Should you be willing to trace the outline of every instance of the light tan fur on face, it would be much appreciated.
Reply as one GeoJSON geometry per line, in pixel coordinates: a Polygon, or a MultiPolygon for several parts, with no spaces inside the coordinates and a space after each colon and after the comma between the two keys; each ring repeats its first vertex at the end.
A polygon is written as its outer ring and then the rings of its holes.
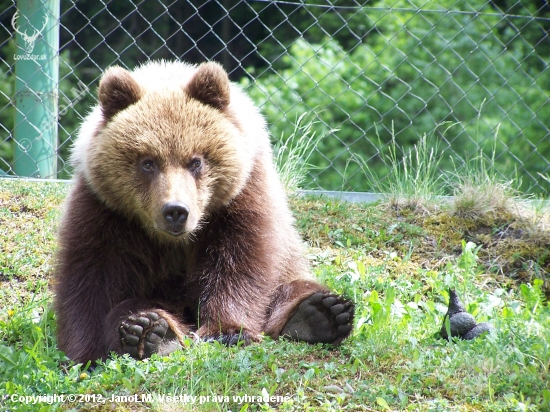
{"type": "MultiPolygon", "coordinates": [[[[219,76],[222,98],[215,100],[216,89],[200,92],[194,91],[191,97],[185,87],[168,89],[152,90],[140,86],[126,70],[116,68],[115,72],[107,71],[108,85],[101,84],[100,89],[106,96],[110,84],[115,84],[119,93],[120,85],[116,78],[117,74],[123,77],[124,90],[143,90],[143,96],[134,103],[134,96],[111,103],[120,111],[113,113],[111,109],[102,107],[104,114],[109,113],[110,118],[102,120],[107,123],[93,138],[96,142],[88,145],[84,163],[90,165],[84,173],[100,198],[112,208],[140,221],[144,227],[151,231],[163,231],[164,222],[161,212],[163,205],[170,202],[180,202],[186,205],[190,212],[184,229],[187,234],[192,233],[200,224],[205,215],[230,202],[242,189],[246,183],[254,158],[249,158],[251,147],[258,146],[250,141],[252,137],[243,133],[242,126],[229,111],[224,111],[229,99],[229,83],[227,77],[219,76]],[[145,159],[153,160],[157,169],[154,176],[149,176],[141,171],[141,162],[145,159]],[[189,164],[195,158],[200,158],[203,164],[200,173],[195,175],[189,171],[189,164]],[[197,100],[196,95],[207,102],[197,100]],[[127,102],[129,106],[120,110],[127,102]]],[[[212,63],[204,70],[198,69],[190,82],[195,90],[201,83],[200,76],[204,74],[210,80],[213,76],[212,63]]],[[[214,69],[215,76],[220,73],[214,69]]]]}
{"type": "Polygon", "coordinates": [[[210,212],[230,201],[244,185],[246,177],[234,159],[239,158],[239,138],[236,128],[220,113],[185,96],[182,91],[175,91],[176,96],[160,96],[150,94],[115,118],[98,137],[101,142],[92,150],[92,156],[103,160],[92,162],[98,166],[91,169],[92,182],[98,194],[115,209],[126,212],[133,210],[137,218],[147,227],[159,228],[162,206],[168,202],[183,202],[189,207],[190,212],[186,228],[188,232],[194,230],[202,216],[199,211],[210,212]],[[150,180],[140,169],[140,160],[148,158],[154,161],[158,171],[150,180]],[[188,171],[188,165],[196,156],[204,160],[201,172],[196,178],[188,171]],[[104,169],[103,164],[110,164],[112,172],[104,169]]]}
{"type": "Polygon", "coordinates": [[[185,223],[184,229],[186,233],[191,233],[196,229],[202,217],[203,201],[199,202],[199,197],[203,197],[197,189],[196,183],[195,179],[189,171],[181,167],[169,167],[164,171],[160,172],[152,185],[152,192],[150,206],[147,215],[153,220],[153,228],[158,231],[168,231],[166,222],[161,212],[165,204],[179,204],[189,208],[189,215],[185,223]]]}
{"type": "MultiPolygon", "coordinates": [[[[224,110],[217,110],[239,130],[239,139],[233,143],[238,144],[239,159],[240,165],[246,180],[252,169],[254,162],[258,155],[271,153],[270,139],[266,129],[265,120],[249,97],[235,83],[229,83],[229,104],[224,110]]],[[[129,90],[138,90],[141,97],[147,96],[153,93],[159,96],[181,90],[186,91],[189,84],[203,65],[199,66],[190,65],[183,62],[152,61],[129,73],[131,78],[139,85],[139,90],[125,83],[125,88],[129,90]]],[[[83,174],[87,181],[91,181],[91,153],[97,139],[107,120],[100,106],[96,106],[86,118],[79,130],[78,137],[72,150],[71,161],[76,174],[83,174]]],[[[140,110],[138,114],[147,116],[147,110],[140,110]]],[[[104,77],[110,75],[112,68],[104,74],[104,77]]],[[[222,106],[227,103],[221,100],[222,106]]],[[[124,69],[116,68],[117,72],[124,69]]]]}

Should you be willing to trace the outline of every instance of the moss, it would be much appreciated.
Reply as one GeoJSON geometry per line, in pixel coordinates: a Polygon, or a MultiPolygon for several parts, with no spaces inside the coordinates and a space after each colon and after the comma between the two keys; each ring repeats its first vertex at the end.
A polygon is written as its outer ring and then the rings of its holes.
{"type": "Polygon", "coordinates": [[[396,207],[383,205],[379,203],[365,204],[352,204],[331,199],[311,197],[296,197],[291,200],[300,230],[310,245],[320,248],[360,248],[369,252],[370,261],[364,263],[375,267],[384,264],[390,275],[396,262],[388,260],[388,254],[394,252],[401,258],[407,257],[412,266],[395,268],[396,272],[414,277],[419,267],[439,270],[451,259],[461,254],[463,241],[470,241],[481,246],[478,256],[482,271],[496,279],[501,284],[530,282],[535,278],[543,279],[545,293],[550,298],[550,225],[542,219],[527,215],[524,210],[520,213],[518,208],[494,209],[489,213],[459,214],[451,207],[440,206],[423,209],[421,214],[418,209],[404,206],[396,207]],[[383,256],[379,254],[381,250],[386,251],[383,256]]]}
{"type": "Polygon", "coordinates": [[[508,210],[503,210],[497,213],[475,216],[460,216],[446,210],[441,211],[416,221],[422,227],[436,243],[439,253],[459,255],[461,248],[462,240],[470,241],[482,246],[478,254],[479,260],[486,272],[504,276],[519,283],[531,282],[536,277],[544,280],[546,294],[550,297],[550,281],[549,277],[550,263],[550,228],[542,226],[535,232],[528,230],[528,220],[508,210]]]}

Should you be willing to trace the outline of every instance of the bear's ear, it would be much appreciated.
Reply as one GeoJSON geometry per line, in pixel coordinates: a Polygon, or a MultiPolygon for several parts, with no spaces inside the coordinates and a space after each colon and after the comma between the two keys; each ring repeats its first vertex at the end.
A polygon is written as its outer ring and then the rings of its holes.
{"type": "Polygon", "coordinates": [[[208,62],[201,64],[187,86],[186,92],[192,97],[219,110],[223,110],[229,105],[230,99],[230,84],[228,76],[225,70],[218,64],[214,62],[208,62]]]}
{"type": "Polygon", "coordinates": [[[109,120],[120,111],[135,103],[141,98],[142,92],[140,87],[128,71],[120,67],[115,66],[108,69],[104,74],[101,79],[98,92],[98,96],[102,111],[106,120],[109,120]]]}

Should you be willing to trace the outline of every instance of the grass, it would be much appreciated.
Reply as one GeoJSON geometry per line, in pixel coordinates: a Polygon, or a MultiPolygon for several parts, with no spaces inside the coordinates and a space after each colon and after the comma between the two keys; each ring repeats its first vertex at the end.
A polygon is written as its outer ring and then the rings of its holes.
{"type": "Polygon", "coordinates": [[[455,167],[456,171],[451,176],[451,181],[454,189],[453,210],[455,214],[472,217],[483,216],[505,212],[518,192],[514,187],[516,179],[505,180],[498,172],[495,168],[496,145],[500,124],[496,130],[493,141],[493,145],[490,158],[487,158],[481,148],[474,158],[466,160],[464,164],[460,167],[455,167]]]}
{"type": "Polygon", "coordinates": [[[313,129],[315,122],[306,120],[306,112],[296,119],[293,132],[290,136],[282,136],[274,146],[274,157],[277,167],[277,171],[285,188],[289,192],[294,192],[301,188],[306,179],[307,175],[314,167],[309,161],[310,158],[320,141],[328,134],[335,130],[330,130],[322,134],[317,134],[313,129]]]}
{"type": "Polygon", "coordinates": [[[435,208],[429,212],[413,208],[388,208],[383,204],[353,204],[322,198],[292,196],[291,201],[298,225],[308,245],[308,254],[314,274],[333,289],[356,301],[356,320],[353,336],[337,348],[265,339],[264,343],[230,349],[215,343],[188,343],[187,347],[166,357],[155,356],[143,362],[126,357],[113,357],[92,371],[71,363],[56,347],[55,316],[51,309],[51,282],[56,225],[68,186],[61,183],[36,183],[0,179],[0,410],[187,411],[270,411],[394,410],[417,411],[539,411],[550,410],[550,317],[548,275],[550,264],[550,227],[543,218],[536,218],[537,230],[525,230],[531,220],[512,211],[472,216],[454,213],[452,206],[435,208]],[[438,337],[450,287],[456,288],[463,303],[479,322],[490,321],[496,328],[495,333],[473,341],[445,341],[438,337]],[[57,394],[58,398],[33,398],[57,394]]]}
{"type": "MultiPolygon", "coordinates": [[[[434,200],[443,195],[445,182],[439,168],[441,157],[438,148],[438,141],[433,138],[433,134],[428,136],[424,135],[413,148],[399,157],[397,153],[401,150],[396,142],[392,124],[392,140],[387,146],[388,154],[380,157],[388,173],[384,178],[380,178],[377,171],[370,167],[369,163],[356,153],[352,155],[351,160],[358,164],[362,172],[371,184],[374,192],[382,194],[385,202],[390,206],[396,208],[406,207],[421,210],[427,206],[431,206],[435,204],[434,200]]],[[[443,135],[453,124],[444,129],[443,135]]],[[[379,136],[379,146],[383,147],[379,136]]]]}

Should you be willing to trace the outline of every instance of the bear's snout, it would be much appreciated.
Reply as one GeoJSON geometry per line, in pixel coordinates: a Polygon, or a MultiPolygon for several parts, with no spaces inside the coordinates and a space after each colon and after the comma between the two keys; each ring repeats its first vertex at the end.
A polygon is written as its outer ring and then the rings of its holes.
{"type": "Polygon", "coordinates": [[[166,224],[166,231],[175,236],[179,236],[183,233],[185,224],[189,215],[189,209],[187,205],[179,203],[166,203],[163,207],[161,212],[166,224]]]}

